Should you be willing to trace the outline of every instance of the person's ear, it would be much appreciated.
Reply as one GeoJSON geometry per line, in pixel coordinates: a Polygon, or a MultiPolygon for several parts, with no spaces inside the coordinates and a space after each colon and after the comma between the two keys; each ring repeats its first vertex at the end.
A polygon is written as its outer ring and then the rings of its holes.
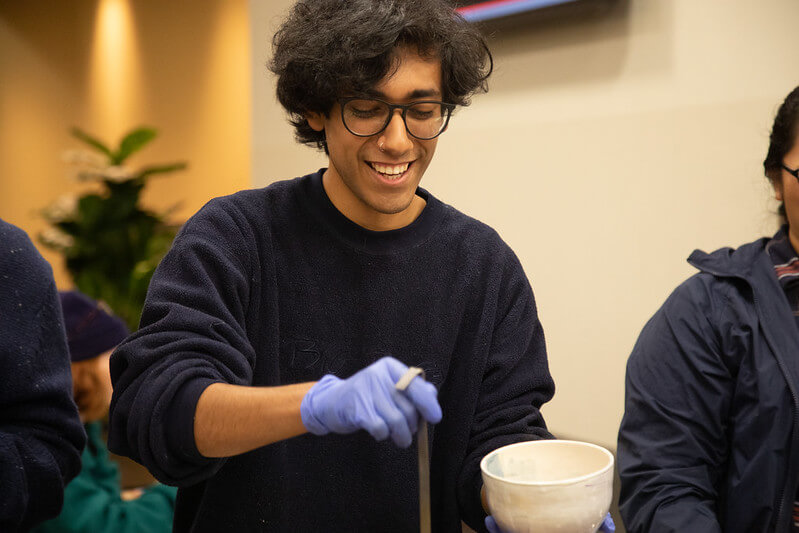
{"type": "Polygon", "coordinates": [[[781,179],[775,179],[771,181],[775,191],[775,197],[777,201],[782,202],[784,201],[783,184],[781,179]]]}
{"type": "Polygon", "coordinates": [[[780,202],[784,202],[783,188],[782,177],[782,173],[778,171],[774,172],[768,171],[770,172],[766,172],[766,176],[770,181],[775,193],[775,199],[780,202]]]}
{"type": "Polygon", "coordinates": [[[309,111],[305,113],[305,117],[310,127],[314,130],[320,132],[325,129],[325,118],[323,114],[309,111]]]}

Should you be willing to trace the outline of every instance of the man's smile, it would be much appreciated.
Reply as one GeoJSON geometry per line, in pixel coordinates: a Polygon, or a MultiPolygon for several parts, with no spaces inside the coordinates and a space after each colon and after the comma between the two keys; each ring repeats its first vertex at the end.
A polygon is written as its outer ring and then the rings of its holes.
{"type": "Polygon", "coordinates": [[[367,163],[379,178],[384,181],[393,182],[397,182],[407,174],[409,169],[413,162],[412,161],[399,163],[387,163],[368,161],[367,163]]]}

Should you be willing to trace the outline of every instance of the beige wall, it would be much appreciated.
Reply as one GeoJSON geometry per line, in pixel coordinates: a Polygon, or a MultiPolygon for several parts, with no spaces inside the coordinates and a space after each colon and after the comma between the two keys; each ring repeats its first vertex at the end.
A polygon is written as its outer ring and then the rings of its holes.
{"type": "Polygon", "coordinates": [[[294,0],[249,0],[250,16],[250,30],[252,37],[252,156],[252,173],[254,186],[264,186],[274,181],[302,175],[327,165],[327,159],[321,154],[312,149],[293,141],[293,128],[288,124],[282,109],[276,99],[274,78],[266,66],[271,56],[271,39],[294,0]]]}
{"type": "MultiPolygon", "coordinates": [[[[741,243],[774,231],[774,204],[760,169],[776,104],[799,82],[799,54],[796,50],[798,1],[732,2],[725,0],[636,1],[621,5],[602,18],[555,21],[517,29],[499,28],[491,41],[497,67],[490,92],[456,115],[422,184],[449,203],[495,227],[520,257],[535,291],[548,342],[551,368],[559,389],[544,412],[553,432],[613,446],[623,407],[623,384],[626,358],[643,324],[681,280],[693,272],[684,260],[694,248],[712,249],[741,243]]],[[[325,160],[308,148],[296,146],[275,100],[273,81],[263,67],[277,20],[290,2],[283,0],[268,3],[251,0],[253,43],[253,173],[255,186],[313,170],[325,160]]]]}
{"type": "MultiPolygon", "coordinates": [[[[68,180],[61,154],[65,149],[81,147],[68,133],[70,126],[78,126],[114,144],[123,133],[139,125],[155,126],[161,133],[158,138],[130,162],[135,165],[183,160],[189,162],[189,170],[153,180],[145,195],[145,205],[161,210],[180,202],[175,218],[181,222],[212,197],[250,186],[250,70],[248,13],[246,0],[207,0],[160,2],[145,0],[32,0],[0,2],[0,217],[25,229],[32,237],[46,226],[36,212],[61,194],[79,191],[81,186],[68,180]]],[[[70,285],[59,256],[39,247],[54,268],[59,286],[70,285]]]]}

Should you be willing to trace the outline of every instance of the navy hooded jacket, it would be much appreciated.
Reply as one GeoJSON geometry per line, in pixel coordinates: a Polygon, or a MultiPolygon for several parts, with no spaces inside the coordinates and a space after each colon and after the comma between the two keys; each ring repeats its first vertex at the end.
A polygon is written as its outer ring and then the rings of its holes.
{"type": "Polygon", "coordinates": [[[679,286],[644,328],[629,359],[627,369],[625,412],[620,431],[617,453],[622,485],[619,505],[625,524],[630,532],[786,532],[791,530],[791,509],[799,478],[797,426],[798,406],[796,388],[799,381],[799,330],[764,247],[769,239],[762,239],[733,250],[725,247],[709,255],[695,250],[688,261],[702,271],[679,286]]]}

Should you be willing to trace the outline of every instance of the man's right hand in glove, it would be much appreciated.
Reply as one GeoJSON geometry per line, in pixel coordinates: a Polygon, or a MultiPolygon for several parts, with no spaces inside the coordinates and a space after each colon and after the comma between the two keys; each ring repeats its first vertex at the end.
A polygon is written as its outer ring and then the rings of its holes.
{"type": "Polygon", "coordinates": [[[330,433],[348,434],[363,429],[370,433],[376,440],[383,440],[389,437],[400,447],[409,447],[417,427],[419,416],[423,416],[428,423],[438,423],[443,415],[437,399],[437,390],[432,384],[417,376],[404,391],[396,390],[395,385],[408,370],[407,366],[392,357],[385,357],[344,380],[327,374],[307,392],[301,403],[301,415],[304,426],[314,435],[324,435],[330,433]]]}

